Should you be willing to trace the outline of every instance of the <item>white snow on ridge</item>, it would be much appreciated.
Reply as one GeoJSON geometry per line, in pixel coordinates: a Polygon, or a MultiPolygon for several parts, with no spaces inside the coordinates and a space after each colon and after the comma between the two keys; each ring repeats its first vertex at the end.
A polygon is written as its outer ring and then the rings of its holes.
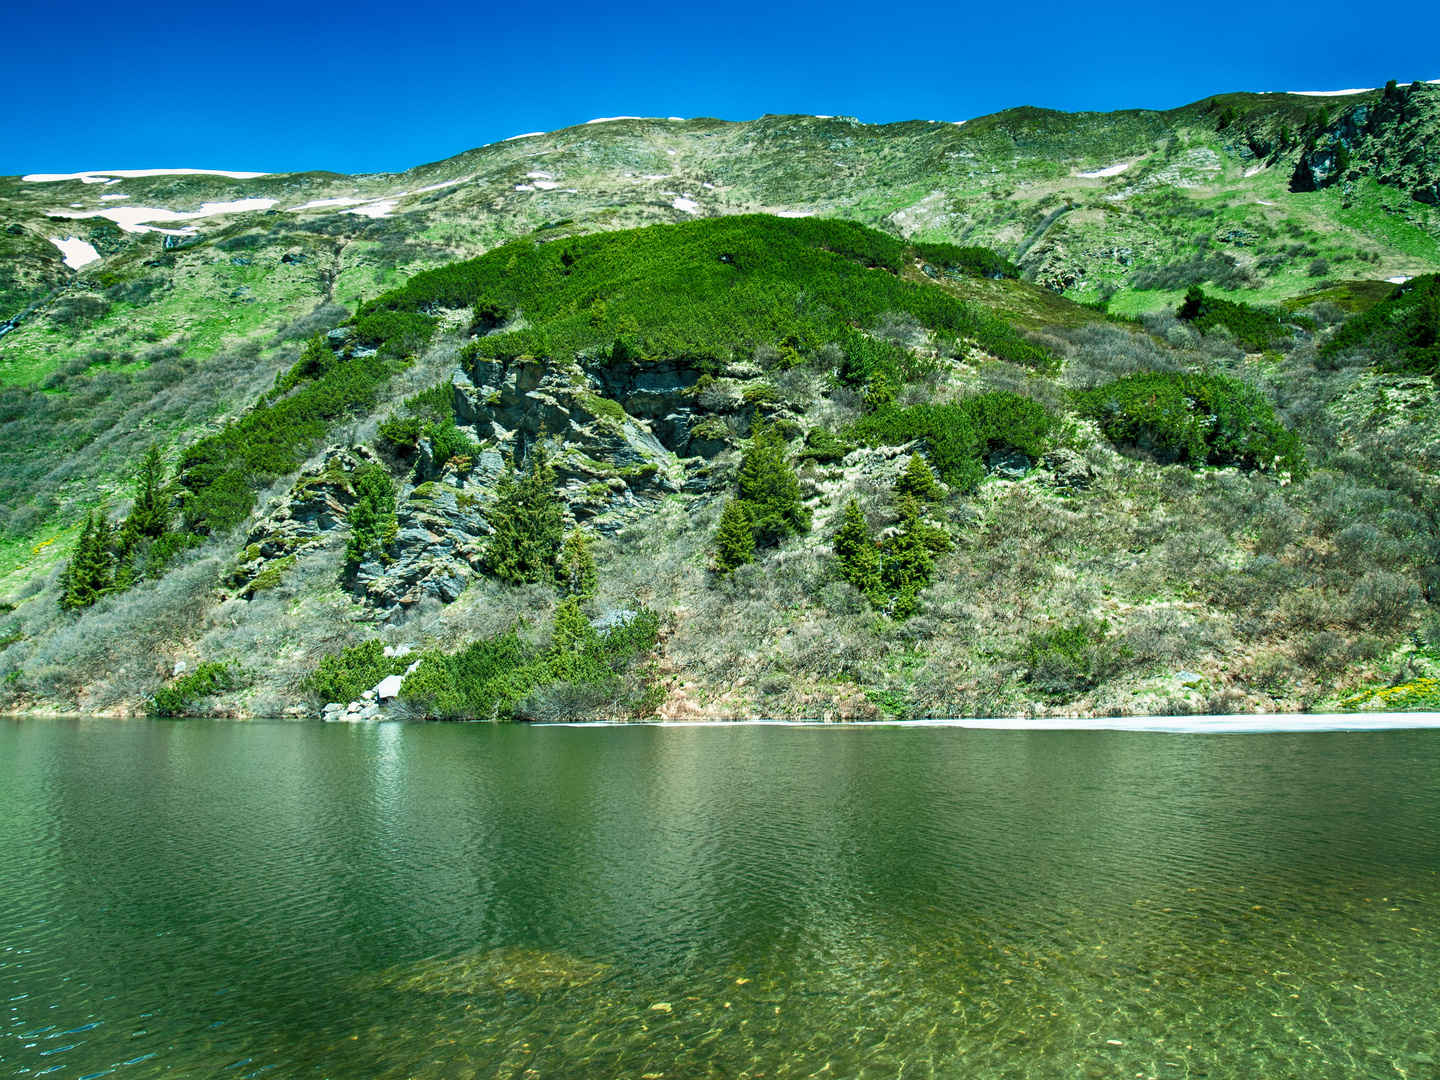
{"type": "Polygon", "coordinates": [[[298,206],[285,208],[286,212],[292,212],[313,209],[330,206],[352,206],[365,203],[372,200],[364,199],[331,198],[313,200],[298,206]]]}
{"type": "Polygon", "coordinates": [[[615,116],[613,117],[605,117],[597,118],[587,121],[586,124],[590,125],[615,121],[626,120],[640,120],[645,118],[637,116],[615,116]]]}
{"type": "Polygon", "coordinates": [[[524,133],[514,136],[508,137],[501,141],[515,141],[515,140],[541,136],[547,133],[538,131],[536,132],[524,133]]]}
{"type": "Polygon", "coordinates": [[[113,193],[109,194],[101,195],[100,199],[104,201],[126,199],[133,197],[129,194],[121,193],[113,193]]]}
{"type": "Polygon", "coordinates": [[[86,183],[102,183],[109,182],[108,178],[131,178],[176,175],[215,175],[238,179],[250,179],[270,175],[262,172],[192,169],[95,170],[65,174],[49,174],[41,173],[24,175],[21,179],[28,182],[52,182],[78,179],[86,183]]]}
{"type": "Polygon", "coordinates": [[[78,213],[57,212],[53,216],[83,219],[102,217],[113,221],[127,232],[149,232],[149,223],[157,221],[177,221],[198,219],[225,214],[269,209],[278,201],[273,199],[252,198],[218,203],[203,203],[198,210],[188,212],[152,207],[118,206],[92,212],[78,213]]]}
{"type": "Polygon", "coordinates": [[[1102,178],[1121,174],[1129,168],[1131,163],[1127,161],[1101,169],[1088,172],[1084,172],[1077,174],[1081,178],[1102,178]]]}
{"type": "Polygon", "coordinates": [[[1325,96],[1345,96],[1366,93],[1376,88],[1353,88],[1347,89],[1328,91],[1290,91],[1285,93],[1297,96],[1312,96],[1316,97],[1325,96]]]}
{"type": "Polygon", "coordinates": [[[442,189],[447,187],[466,182],[474,177],[465,177],[441,182],[420,188],[415,190],[414,194],[419,194],[442,189]]]}
{"type": "Polygon", "coordinates": [[[1410,276],[1401,276],[1397,276],[1386,279],[1389,283],[1398,284],[1402,284],[1412,279],[1410,276]]]}
{"type": "Polygon", "coordinates": [[[71,237],[62,239],[50,236],[49,240],[59,248],[64,255],[64,264],[77,270],[86,265],[100,260],[101,256],[91,244],[85,241],[71,237]]]}

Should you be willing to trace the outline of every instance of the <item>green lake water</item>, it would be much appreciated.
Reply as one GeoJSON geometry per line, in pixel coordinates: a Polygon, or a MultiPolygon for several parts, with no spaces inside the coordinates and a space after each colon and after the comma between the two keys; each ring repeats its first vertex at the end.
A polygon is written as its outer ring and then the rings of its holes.
{"type": "Polygon", "coordinates": [[[0,720],[0,1075],[88,1078],[725,1078],[1440,1078],[1440,731],[1235,735],[826,727],[575,728],[466,725],[0,720]]]}

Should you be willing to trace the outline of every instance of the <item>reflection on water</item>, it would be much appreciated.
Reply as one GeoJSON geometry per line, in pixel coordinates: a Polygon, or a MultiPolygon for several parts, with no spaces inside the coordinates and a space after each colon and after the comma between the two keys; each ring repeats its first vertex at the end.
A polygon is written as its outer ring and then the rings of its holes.
{"type": "Polygon", "coordinates": [[[96,1077],[662,1077],[1440,1077],[1440,731],[1226,736],[860,728],[561,728],[25,720],[0,723],[0,1075],[96,1077]]]}

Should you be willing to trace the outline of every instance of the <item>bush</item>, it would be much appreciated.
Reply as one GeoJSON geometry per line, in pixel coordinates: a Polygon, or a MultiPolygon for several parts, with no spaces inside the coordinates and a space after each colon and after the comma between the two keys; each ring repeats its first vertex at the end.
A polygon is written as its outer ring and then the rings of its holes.
{"type": "Polygon", "coordinates": [[[373,464],[362,467],[354,473],[352,481],[357,500],[347,516],[350,532],[346,545],[346,562],[353,569],[371,555],[383,556],[397,534],[396,499],[394,483],[388,473],[382,466],[373,464]]]}
{"type": "Polygon", "coordinates": [[[1313,320],[1278,311],[1267,311],[1245,304],[1208,296],[1197,286],[1193,286],[1187,291],[1183,304],[1175,311],[1178,318],[1188,321],[1203,335],[1222,327],[1231,332],[1239,342],[1254,351],[1263,349],[1271,342],[1279,338],[1292,336],[1291,323],[1312,331],[1316,328],[1313,320]]]}
{"type": "Polygon", "coordinates": [[[373,688],[386,677],[403,673],[415,658],[385,657],[384,652],[385,644],[379,639],[371,639],[322,658],[316,670],[301,681],[301,688],[326,702],[343,704],[357,700],[363,692],[373,688]]]}
{"type": "Polygon", "coordinates": [[[556,607],[549,649],[540,652],[513,630],[478,641],[452,654],[428,654],[414,673],[403,680],[400,699],[425,715],[448,719],[483,719],[500,720],[521,718],[523,702],[533,694],[560,685],[599,691],[588,697],[617,697],[622,676],[638,657],[652,650],[658,639],[659,620],[653,611],[642,609],[627,620],[602,632],[591,627],[574,596],[556,607]]]}
{"type": "Polygon", "coordinates": [[[1044,696],[1054,701],[1065,701],[1095,687],[1118,671],[1127,656],[1125,647],[1108,639],[1109,624],[1103,620],[1083,620],[1030,635],[1019,657],[1026,666],[1025,680],[1044,696]]]}
{"type": "Polygon", "coordinates": [[[1118,445],[1132,445],[1166,462],[1182,462],[1194,466],[1235,464],[1252,469],[1277,468],[1300,478],[1306,474],[1305,456],[1298,437],[1276,422],[1271,405],[1257,389],[1221,376],[1150,373],[1128,376],[1101,387],[1074,395],[1080,413],[1097,419],[1105,436],[1118,445]]]}
{"type": "Polygon", "coordinates": [[[194,443],[182,457],[180,483],[184,490],[183,511],[187,527],[199,533],[224,532],[242,523],[254,507],[256,489],[296,469],[324,438],[332,423],[368,408],[395,368],[380,356],[336,360],[332,364],[313,358],[322,369],[317,375],[298,374],[292,391],[277,400],[266,400],[216,434],[194,443]]]}
{"type": "Polygon", "coordinates": [[[199,698],[242,686],[242,678],[238,668],[227,662],[212,663],[201,663],[195,670],[180,677],[168,685],[158,688],[151,697],[150,714],[161,717],[172,717],[186,714],[199,698]]]}
{"type": "Polygon", "coordinates": [[[960,490],[971,490],[984,476],[982,458],[998,450],[1018,450],[1035,461],[1045,453],[1056,420],[1037,402],[1008,391],[995,391],[945,405],[920,404],[904,408],[892,406],[865,416],[852,427],[853,436],[867,445],[900,445],[915,440],[927,441],[930,460],[946,483],[960,490]]]}
{"type": "Polygon", "coordinates": [[[917,257],[942,269],[954,271],[961,275],[999,279],[1003,278],[1018,279],[1020,275],[1019,267],[990,249],[983,247],[961,247],[946,243],[914,243],[913,248],[917,257]]]}
{"type": "Polygon", "coordinates": [[[1390,370],[1434,373],[1440,369],[1440,275],[1431,274],[1420,276],[1399,285],[1382,301],[1365,313],[1351,318],[1319,349],[1322,357],[1333,358],[1351,350],[1362,349],[1369,351],[1380,365],[1390,370]]]}
{"type": "Polygon", "coordinates": [[[525,328],[493,331],[468,346],[473,356],[506,359],[526,355],[573,356],[582,353],[618,361],[676,357],[725,362],[768,345],[783,354],[813,351],[844,336],[854,326],[873,326],[886,312],[905,312],[933,331],[971,338],[996,355],[1021,363],[1044,364],[1051,358],[985,309],[965,303],[932,286],[903,282],[904,248],[899,241],[859,225],[831,219],[782,219],[767,215],[747,215],[588,235],[548,244],[529,239],[510,242],[480,257],[417,274],[403,286],[361,307],[353,322],[361,340],[397,354],[413,351],[435,331],[434,309],[483,306],[479,330],[500,314],[524,311],[525,328]]]}

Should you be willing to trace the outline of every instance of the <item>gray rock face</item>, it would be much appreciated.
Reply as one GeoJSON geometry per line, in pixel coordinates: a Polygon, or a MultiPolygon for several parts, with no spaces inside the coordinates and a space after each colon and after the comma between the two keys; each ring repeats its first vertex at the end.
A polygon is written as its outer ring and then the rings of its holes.
{"type": "Polygon", "coordinates": [[[320,463],[301,474],[287,497],[272,500],[265,513],[256,520],[247,537],[246,545],[229,577],[229,583],[245,598],[279,584],[281,572],[300,554],[318,545],[328,533],[343,525],[356,500],[351,478],[357,469],[380,462],[373,452],[364,447],[337,447],[328,448],[320,463]]]}
{"type": "Polygon", "coordinates": [[[1014,450],[992,452],[987,459],[987,467],[990,475],[1003,479],[1017,480],[1023,478],[1033,466],[1033,462],[1024,454],[1014,450]]]}
{"type": "MultiPolygon", "coordinates": [[[[481,506],[494,482],[480,483],[480,477],[489,477],[488,469],[462,475],[447,467],[440,477],[408,490],[397,506],[397,533],[382,559],[365,560],[356,571],[356,589],[379,608],[408,607],[430,596],[448,604],[459,597],[472,577],[483,569],[483,540],[491,531],[481,506]]],[[[487,465],[503,467],[498,454],[489,451],[487,465]]]]}

